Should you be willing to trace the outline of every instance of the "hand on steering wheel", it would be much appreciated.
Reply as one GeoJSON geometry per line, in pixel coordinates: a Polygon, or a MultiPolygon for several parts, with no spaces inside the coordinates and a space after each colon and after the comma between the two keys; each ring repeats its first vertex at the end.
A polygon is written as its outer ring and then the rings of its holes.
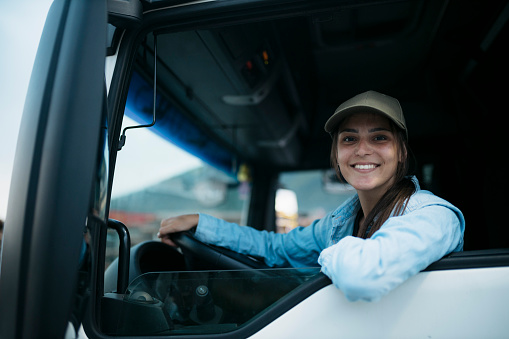
{"type": "Polygon", "coordinates": [[[194,256],[208,262],[217,269],[231,269],[235,270],[244,269],[265,269],[269,268],[266,264],[259,260],[221,247],[206,244],[197,239],[189,232],[181,232],[171,234],[171,240],[181,248],[184,254],[194,256]]]}
{"type": "Polygon", "coordinates": [[[189,230],[197,226],[199,219],[199,214],[189,214],[169,218],[162,220],[160,229],[157,235],[163,243],[176,247],[180,247],[184,253],[193,256],[204,259],[214,266],[218,266],[224,269],[236,269],[269,268],[261,261],[250,257],[224,248],[206,244],[195,238],[189,230]]]}
{"type": "Polygon", "coordinates": [[[191,230],[193,227],[197,226],[199,219],[199,214],[188,214],[186,215],[182,215],[175,217],[168,218],[161,221],[161,226],[157,235],[161,240],[162,242],[174,247],[178,246],[170,237],[171,234],[179,232],[183,232],[191,230]]]}

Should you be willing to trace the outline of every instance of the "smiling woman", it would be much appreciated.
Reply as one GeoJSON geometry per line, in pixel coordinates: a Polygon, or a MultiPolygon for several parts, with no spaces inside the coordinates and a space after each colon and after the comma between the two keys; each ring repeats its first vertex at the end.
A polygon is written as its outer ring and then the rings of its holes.
{"type": "Polygon", "coordinates": [[[394,174],[398,165],[402,160],[401,152],[397,147],[395,140],[396,138],[392,131],[391,125],[388,119],[380,115],[373,113],[360,113],[349,118],[341,124],[337,142],[337,156],[339,169],[345,179],[358,190],[371,192],[369,194],[383,193],[388,187],[394,183],[394,174]],[[349,128],[349,126],[361,127],[359,128],[349,128]]]}
{"type": "MultiPolygon", "coordinates": [[[[402,154],[406,154],[405,150],[398,147],[396,130],[393,134],[390,120],[376,113],[359,113],[346,119],[339,128],[340,132],[336,134],[337,146],[337,167],[342,177],[357,190],[362,208],[362,215],[359,220],[360,228],[360,235],[354,231],[354,235],[365,237],[367,232],[372,235],[390,215],[386,214],[383,218],[378,218],[376,227],[371,227],[368,232],[368,225],[372,225],[374,217],[380,214],[382,207],[374,211],[374,206],[383,206],[382,197],[395,185],[397,169],[406,159],[402,154]],[[361,127],[353,129],[347,126],[361,127]]],[[[390,212],[394,209],[394,205],[398,205],[397,212],[401,211],[402,203],[416,190],[411,180],[406,180],[408,188],[406,195],[401,195],[399,199],[390,198],[389,206],[384,206],[383,210],[390,212]]],[[[398,182],[404,178],[399,178],[398,182]]]]}
{"type": "Polygon", "coordinates": [[[280,266],[305,267],[321,264],[323,273],[330,277],[335,286],[342,290],[348,300],[377,300],[403,282],[446,254],[463,249],[464,218],[460,210],[446,201],[420,189],[416,177],[408,177],[408,157],[407,130],[401,107],[397,99],[369,90],[341,104],[325,125],[325,130],[333,135],[331,159],[338,175],[355,188],[358,193],[321,219],[314,221],[309,227],[297,227],[286,234],[267,233],[229,223],[205,214],[187,215],[162,220],[158,236],[166,243],[173,244],[169,237],[171,233],[188,230],[197,226],[195,236],[206,243],[222,246],[240,253],[263,258],[268,266],[280,266]]]}
{"type": "Polygon", "coordinates": [[[333,135],[333,143],[331,151],[331,161],[337,172],[338,178],[344,179],[352,185],[357,191],[362,208],[359,213],[353,234],[362,238],[369,237],[374,234],[391,215],[399,215],[403,210],[406,203],[416,188],[413,182],[407,177],[409,165],[408,156],[408,133],[401,106],[396,99],[373,91],[369,91],[358,95],[340,105],[333,115],[326,124],[325,129],[333,135]]]}

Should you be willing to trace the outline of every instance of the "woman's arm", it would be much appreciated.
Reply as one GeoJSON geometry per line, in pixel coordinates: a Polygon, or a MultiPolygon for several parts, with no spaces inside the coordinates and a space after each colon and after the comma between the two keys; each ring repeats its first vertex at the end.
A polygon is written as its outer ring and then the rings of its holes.
{"type": "Polygon", "coordinates": [[[198,226],[195,235],[201,241],[230,249],[239,253],[263,258],[268,266],[275,267],[302,267],[317,266],[317,261],[319,254],[324,247],[324,238],[322,229],[324,225],[322,220],[316,221],[309,226],[305,227],[299,227],[286,234],[277,234],[273,232],[259,231],[253,228],[246,226],[241,226],[204,214],[200,214],[198,226]]]}
{"type": "Polygon", "coordinates": [[[464,227],[463,217],[447,207],[439,205],[431,205],[402,216],[390,218],[370,239],[362,239],[349,236],[344,238],[334,245],[324,250],[320,255],[319,262],[322,266],[322,271],[330,277],[335,286],[342,290],[347,298],[352,301],[361,300],[372,301],[377,300],[409,278],[422,270],[445,255],[461,247],[464,227]]]}

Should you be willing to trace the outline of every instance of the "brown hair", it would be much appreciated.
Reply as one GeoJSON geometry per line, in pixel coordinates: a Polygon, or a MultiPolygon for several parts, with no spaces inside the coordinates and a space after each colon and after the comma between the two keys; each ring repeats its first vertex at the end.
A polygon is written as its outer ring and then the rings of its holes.
{"type": "MultiPolygon", "coordinates": [[[[394,184],[385,193],[366,217],[363,224],[359,226],[358,235],[353,235],[362,238],[370,238],[385,222],[391,215],[401,215],[405,208],[411,195],[415,192],[416,188],[412,180],[407,176],[409,169],[409,147],[406,132],[398,127],[389,119],[392,131],[395,137],[399,154],[403,161],[399,162],[396,169],[394,184]],[[371,228],[366,236],[366,231],[371,224],[371,228]]],[[[340,123],[337,128],[332,134],[333,142],[331,150],[331,163],[340,181],[346,182],[340,171],[337,155],[338,153],[338,134],[340,123]]]]}

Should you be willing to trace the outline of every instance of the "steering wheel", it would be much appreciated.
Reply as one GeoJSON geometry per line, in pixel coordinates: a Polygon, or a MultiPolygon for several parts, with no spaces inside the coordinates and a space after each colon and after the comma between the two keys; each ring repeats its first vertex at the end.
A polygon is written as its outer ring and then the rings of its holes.
{"type": "MultiPolygon", "coordinates": [[[[191,232],[173,233],[170,238],[182,249],[186,257],[191,256],[207,262],[213,267],[219,269],[235,270],[254,269],[267,269],[269,267],[261,261],[251,257],[220,247],[206,244],[195,238],[191,232]]],[[[187,270],[184,257],[173,247],[158,241],[146,241],[132,247],[130,251],[129,270],[129,275],[128,282],[130,282],[141,274],[151,272],[174,271],[183,271],[187,270]]],[[[105,272],[105,291],[115,291],[117,286],[118,258],[109,265],[105,272]]]]}
{"type": "Polygon", "coordinates": [[[216,267],[223,269],[230,269],[234,270],[243,269],[264,269],[269,268],[265,263],[255,258],[245,255],[220,247],[206,244],[195,238],[190,231],[175,233],[170,235],[172,241],[180,247],[185,254],[190,254],[203,260],[208,262],[216,267]]]}

